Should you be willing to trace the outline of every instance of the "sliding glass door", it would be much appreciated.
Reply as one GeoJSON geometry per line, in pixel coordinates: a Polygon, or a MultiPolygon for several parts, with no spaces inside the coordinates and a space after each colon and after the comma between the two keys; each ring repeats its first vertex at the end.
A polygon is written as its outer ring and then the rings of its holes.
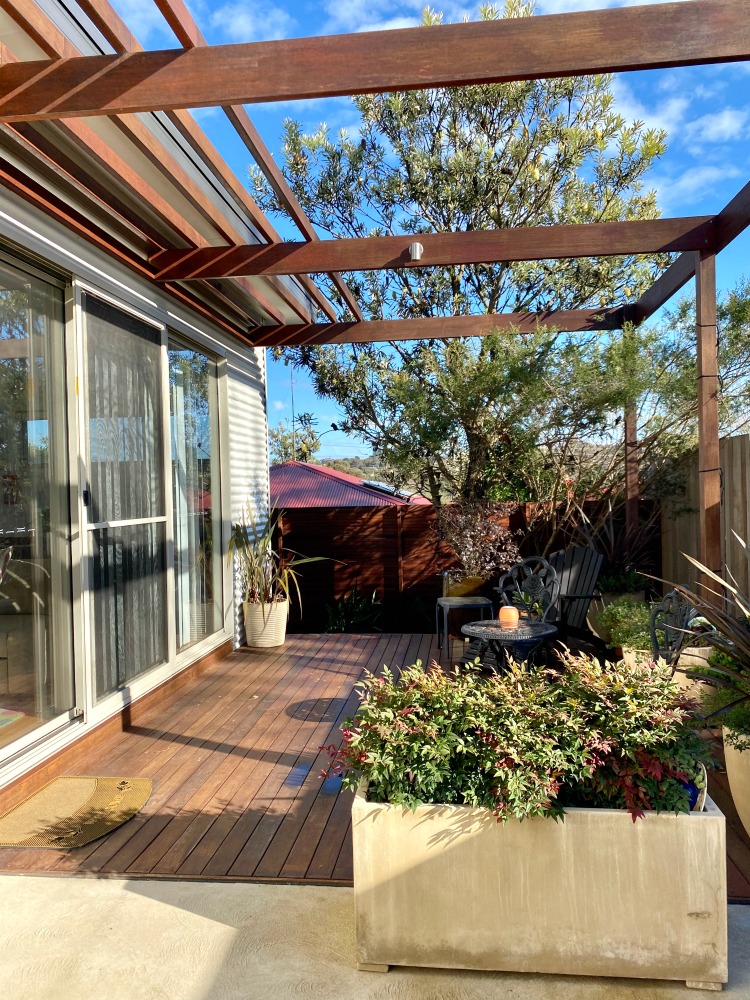
{"type": "Polygon", "coordinates": [[[0,255],[0,748],[66,713],[75,705],[72,653],[71,575],[64,338],[62,286],[0,255]]]}
{"type": "Polygon", "coordinates": [[[180,650],[211,634],[221,627],[221,547],[218,535],[218,469],[217,365],[214,361],[193,347],[171,338],[169,342],[169,363],[174,544],[176,646],[180,650]]]}
{"type": "Polygon", "coordinates": [[[132,679],[168,659],[166,574],[167,513],[166,509],[162,361],[162,331],[89,294],[84,294],[86,377],[86,443],[88,479],[84,492],[90,565],[91,617],[96,700],[127,685],[132,679]]]}

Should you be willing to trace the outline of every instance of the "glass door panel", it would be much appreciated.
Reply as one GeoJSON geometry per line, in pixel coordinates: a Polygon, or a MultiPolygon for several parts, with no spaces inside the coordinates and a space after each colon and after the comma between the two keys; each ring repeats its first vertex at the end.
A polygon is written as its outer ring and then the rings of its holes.
{"type": "Polygon", "coordinates": [[[0,257],[0,748],[75,707],[72,649],[71,586],[63,307],[63,290],[0,257]]]}
{"type": "Polygon", "coordinates": [[[167,660],[166,547],[166,521],[161,331],[86,293],[82,298],[85,321],[88,485],[84,501],[87,511],[92,593],[92,632],[97,700],[122,687],[135,677],[167,660]]]}
{"type": "Polygon", "coordinates": [[[217,364],[195,349],[170,339],[169,354],[175,570],[175,599],[177,648],[182,649],[221,628],[221,592],[222,576],[220,539],[215,535],[220,524],[218,494],[219,478],[215,468],[218,453],[217,364]]]}

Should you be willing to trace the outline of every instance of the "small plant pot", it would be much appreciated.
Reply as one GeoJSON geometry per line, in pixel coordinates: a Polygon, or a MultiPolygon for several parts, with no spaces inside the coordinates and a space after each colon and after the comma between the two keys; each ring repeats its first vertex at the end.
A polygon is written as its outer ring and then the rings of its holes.
{"type": "Polygon", "coordinates": [[[462,579],[451,582],[446,578],[444,584],[444,592],[443,596],[457,597],[466,596],[473,596],[481,594],[486,581],[483,577],[476,577],[466,577],[462,579]]]}
{"type": "Polygon", "coordinates": [[[682,692],[695,701],[701,703],[705,694],[711,690],[711,686],[704,682],[695,678],[687,677],[685,671],[708,667],[712,649],[707,647],[684,647],[680,653],[674,678],[682,692]]]}
{"type": "Polygon", "coordinates": [[[284,645],[285,639],[288,611],[288,600],[269,604],[243,603],[246,638],[247,646],[265,648],[284,645]]]}

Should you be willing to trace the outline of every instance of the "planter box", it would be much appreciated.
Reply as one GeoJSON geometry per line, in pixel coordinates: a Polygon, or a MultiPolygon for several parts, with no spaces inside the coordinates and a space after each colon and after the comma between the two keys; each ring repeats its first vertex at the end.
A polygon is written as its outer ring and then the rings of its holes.
{"type": "Polygon", "coordinates": [[[400,807],[368,802],[361,786],[353,803],[354,881],[358,969],[383,972],[391,965],[684,980],[690,985],[716,990],[727,978],[727,917],[725,819],[710,799],[703,813],[649,815],[635,823],[625,811],[600,809],[569,809],[563,823],[541,818],[499,825],[488,809],[424,804],[413,813],[400,807]]]}
{"type": "Polygon", "coordinates": [[[741,751],[727,743],[727,729],[723,728],[724,748],[727,776],[734,804],[740,819],[746,831],[750,837],[750,750],[741,751]]]}

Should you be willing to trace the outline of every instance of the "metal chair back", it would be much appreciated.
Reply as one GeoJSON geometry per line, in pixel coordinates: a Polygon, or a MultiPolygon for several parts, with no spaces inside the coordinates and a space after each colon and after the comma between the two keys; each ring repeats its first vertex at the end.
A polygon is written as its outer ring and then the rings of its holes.
{"type": "Polygon", "coordinates": [[[559,616],[560,583],[555,570],[546,559],[540,556],[533,556],[521,561],[500,577],[497,588],[501,601],[506,605],[517,605],[523,610],[526,603],[539,605],[539,621],[554,622],[559,616]]]}
{"type": "Polygon", "coordinates": [[[691,605],[674,591],[669,591],[660,603],[653,606],[650,617],[649,630],[654,658],[661,658],[670,666],[675,667],[679,658],[680,652],[691,636],[688,625],[695,613],[691,605]]]}

